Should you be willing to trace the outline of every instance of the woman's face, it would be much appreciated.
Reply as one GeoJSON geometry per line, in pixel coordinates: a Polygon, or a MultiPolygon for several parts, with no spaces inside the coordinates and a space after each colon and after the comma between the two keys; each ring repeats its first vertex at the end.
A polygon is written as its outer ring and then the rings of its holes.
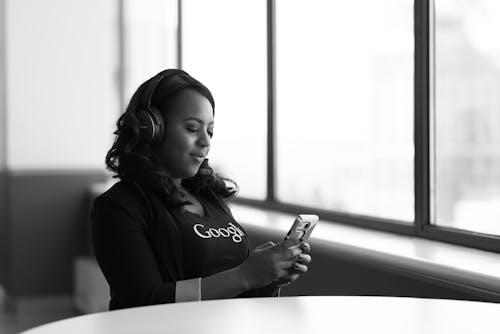
{"type": "Polygon", "coordinates": [[[157,155],[159,164],[173,179],[178,186],[182,179],[193,177],[198,171],[201,164],[209,152],[214,123],[213,110],[209,100],[201,94],[194,90],[189,89],[180,92],[174,100],[167,113],[163,113],[166,122],[164,142],[154,151],[157,155]]]}

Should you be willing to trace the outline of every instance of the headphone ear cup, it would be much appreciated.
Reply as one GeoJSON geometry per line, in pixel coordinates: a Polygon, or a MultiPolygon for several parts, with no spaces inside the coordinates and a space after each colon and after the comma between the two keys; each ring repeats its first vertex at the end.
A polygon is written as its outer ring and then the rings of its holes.
{"type": "Polygon", "coordinates": [[[152,107],[149,112],[141,109],[135,114],[139,122],[139,126],[140,140],[145,143],[149,143],[154,146],[159,145],[163,140],[165,128],[164,122],[160,112],[156,108],[152,107]]]}
{"type": "Polygon", "coordinates": [[[164,120],[159,110],[152,105],[152,99],[156,88],[164,78],[173,75],[178,72],[172,72],[168,75],[169,70],[161,72],[145,83],[146,87],[142,94],[142,103],[143,107],[136,112],[136,116],[139,121],[140,140],[146,143],[148,143],[154,146],[161,144],[164,138],[165,126],[164,120]]]}
{"type": "Polygon", "coordinates": [[[155,125],[154,120],[147,111],[142,109],[137,111],[136,116],[139,122],[139,131],[140,141],[144,143],[152,143],[155,133],[155,125]]]}
{"type": "Polygon", "coordinates": [[[159,110],[151,105],[149,114],[154,121],[154,132],[152,137],[151,144],[156,146],[161,144],[163,140],[165,131],[165,124],[164,119],[159,110]]]}

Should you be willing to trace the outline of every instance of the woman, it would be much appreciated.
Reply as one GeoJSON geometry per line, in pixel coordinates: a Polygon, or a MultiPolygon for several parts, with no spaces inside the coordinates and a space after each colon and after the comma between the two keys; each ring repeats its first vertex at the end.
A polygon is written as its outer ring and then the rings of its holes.
{"type": "Polygon", "coordinates": [[[170,69],[160,73],[141,85],[133,95],[125,113],[118,119],[115,142],[106,157],[106,165],[120,180],[107,191],[95,199],[92,214],[92,237],[96,258],[110,286],[111,293],[110,310],[145,305],[195,300],[253,296],[275,296],[280,286],[296,280],[300,274],[306,272],[310,259],[308,243],[290,240],[275,244],[269,241],[250,252],[246,232],[234,219],[226,202],[239,190],[234,182],[214,174],[207,161],[214,124],[214,98],[206,87],[182,70],[170,69]]]}

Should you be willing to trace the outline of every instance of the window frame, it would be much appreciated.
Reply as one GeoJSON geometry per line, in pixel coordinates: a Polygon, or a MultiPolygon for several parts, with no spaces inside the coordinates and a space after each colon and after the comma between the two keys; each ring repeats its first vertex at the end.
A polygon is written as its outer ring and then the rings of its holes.
{"type": "MultiPolygon", "coordinates": [[[[276,29],[275,24],[276,0],[267,0],[267,132],[267,189],[265,201],[242,197],[235,198],[233,202],[256,207],[294,214],[298,212],[315,212],[324,220],[366,228],[412,236],[475,248],[500,253],[500,236],[486,234],[431,224],[431,174],[432,153],[431,146],[431,129],[434,125],[431,116],[433,112],[434,77],[433,58],[434,47],[433,30],[434,15],[433,8],[434,0],[414,0],[414,145],[415,149],[414,168],[414,183],[415,215],[413,223],[375,217],[321,209],[305,206],[301,206],[278,201],[276,197],[276,173],[275,169],[276,161],[276,94],[275,50],[276,29]]],[[[178,0],[178,66],[182,69],[182,0],[178,0]]]]}

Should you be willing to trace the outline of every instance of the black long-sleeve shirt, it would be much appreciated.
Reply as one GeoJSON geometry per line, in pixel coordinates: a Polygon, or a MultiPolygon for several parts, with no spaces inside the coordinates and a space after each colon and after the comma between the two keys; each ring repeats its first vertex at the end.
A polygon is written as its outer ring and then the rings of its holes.
{"type": "MultiPolygon", "coordinates": [[[[176,282],[193,278],[204,277],[235,267],[243,262],[249,254],[249,243],[245,231],[234,219],[226,203],[213,192],[199,198],[207,214],[203,217],[178,209],[170,209],[153,193],[135,183],[120,181],[94,200],[93,210],[91,216],[93,246],[97,261],[109,284],[111,293],[110,310],[137,306],[175,302],[176,282]]],[[[239,297],[253,296],[257,295],[255,291],[249,291],[239,297]]]]}

